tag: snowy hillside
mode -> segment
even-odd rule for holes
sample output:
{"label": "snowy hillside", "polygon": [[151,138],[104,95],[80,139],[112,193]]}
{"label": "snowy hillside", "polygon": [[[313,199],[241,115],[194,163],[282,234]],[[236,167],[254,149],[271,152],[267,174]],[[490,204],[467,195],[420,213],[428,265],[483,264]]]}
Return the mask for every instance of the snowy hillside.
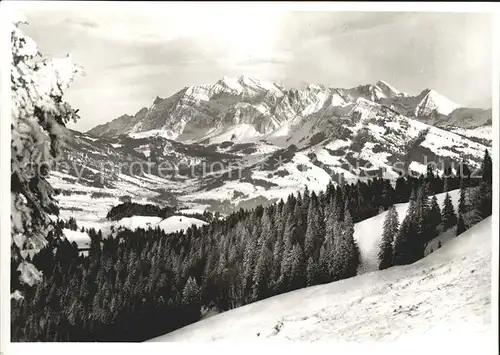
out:
{"label": "snowy hillside", "polygon": [[[233,79],[225,77],[212,85],[187,87],[167,99],[157,97],[148,108],[143,108],[133,116],[126,115],[85,133],[72,131],[73,137],[63,161],[67,166],[52,172],[48,181],[62,193],[57,196],[63,219],[74,217],[80,225],[97,228],[109,210],[124,198],[129,198],[134,202],[207,210],[226,214],[241,208],[250,208],[275,202],[307,187],[312,191],[324,190],[330,181],[337,183],[342,179],[349,183],[380,176],[394,180],[402,170],[424,173],[429,163],[435,163],[441,173],[445,165],[458,164],[464,158],[472,167],[478,167],[486,150],[491,146],[491,130],[488,125],[472,129],[447,126],[445,113],[456,106],[433,90],[425,90],[417,96],[411,96],[382,81],[349,89],[335,89],[312,84],[301,90],[287,89],[279,85],[248,77]],[[487,114],[474,109],[455,109],[452,114],[467,112],[466,122],[474,121],[475,112],[482,114],[479,122],[485,122]],[[160,173],[160,164],[166,164],[166,172]],[[142,171],[132,171],[132,165]]]}
{"label": "snowy hillside", "polygon": [[158,227],[166,233],[172,233],[177,231],[186,230],[193,225],[201,226],[207,223],[198,219],[180,215],[176,215],[163,219],[159,217],[143,216],[136,216],[123,218],[113,225],[117,228],[122,228],[131,230],[135,230],[139,228],[146,229],[150,228],[154,229]]}
{"label": "snowy hillside", "polygon": [[[388,212],[386,211],[373,217],[355,224],[355,232],[354,237],[360,249],[361,257],[361,262],[358,270],[358,274],[365,273],[378,270],[379,261],[377,256],[379,251],[379,245],[381,238],[384,219],[385,219]],[[407,212],[409,203],[403,203],[395,205],[399,218],[399,223],[401,223]],[[449,192],[455,210],[457,212],[459,196],[459,190],[455,190]],[[438,203],[442,210],[446,193],[442,193],[437,195],[436,195]],[[440,240],[447,237],[445,236],[440,236],[435,239]]]}
{"label": "snowy hillside", "polygon": [[424,338],[426,342],[446,343],[448,349],[468,345],[476,350],[490,348],[489,338],[493,336],[490,317],[491,291],[491,218],[488,218],[416,263],[365,274],[333,283],[306,288],[270,298],[211,317],[149,341],[209,341],[268,340],[333,341],[332,346],[341,345],[345,342],[400,341],[417,342]]}
{"label": "snowy hillside", "polygon": [[[109,234],[112,227],[116,230],[121,229],[135,230],[139,228],[146,229],[154,229],[158,227],[166,233],[172,233],[183,230],[186,230],[193,225],[199,227],[207,223],[206,222],[198,219],[180,215],[176,215],[165,219],[159,217],[145,216],[139,216],[127,217],[115,222],[105,220],[97,221],[89,225],[85,221],[81,224],[86,227],[99,228],[105,235]],[[75,241],[80,248],[85,248],[89,246],[90,242],[90,238],[87,233],[86,233],[64,229],[63,231],[66,238],[71,242]]]}
{"label": "snowy hillside", "polygon": [[[134,202],[175,205],[181,208],[199,208],[228,213],[240,208],[251,208],[259,204],[267,204],[301,190],[307,185],[310,190],[323,190],[331,179],[336,183],[341,175],[348,182],[354,182],[359,178],[380,176],[393,179],[399,175],[395,169],[398,165],[419,172],[425,172],[427,163],[435,162],[439,170],[446,164],[457,164],[464,158],[473,166],[479,166],[485,150],[489,148],[484,139],[492,130],[483,129],[481,139],[460,131],[452,132],[403,116],[375,102],[360,98],[355,103],[347,105],[340,111],[327,107],[307,116],[307,120],[288,123],[272,133],[253,137],[253,127],[245,124],[234,126],[231,130],[212,132],[208,143],[178,142],[161,135],[142,137],[139,133],[133,137],[98,138],[76,132],[66,159],[69,169],[52,172],[50,179],[52,185],[63,192],[58,198],[64,219],[70,216],[89,222],[103,218],[111,207],[118,204],[121,197],[130,196]],[[167,164],[170,170],[161,176],[154,170],[143,175],[132,173],[128,167],[139,163],[149,167],[151,162]],[[104,167],[104,184],[99,182]]]}

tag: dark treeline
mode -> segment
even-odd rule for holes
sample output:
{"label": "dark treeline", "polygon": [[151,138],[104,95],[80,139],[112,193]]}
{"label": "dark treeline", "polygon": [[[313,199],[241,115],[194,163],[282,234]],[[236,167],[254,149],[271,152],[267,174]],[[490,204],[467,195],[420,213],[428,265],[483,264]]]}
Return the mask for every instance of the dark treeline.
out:
{"label": "dark treeline", "polygon": [[[425,191],[429,194],[440,193],[465,183],[475,187],[479,182],[469,176],[464,179],[451,175],[442,179],[429,168],[427,173],[419,177],[399,177],[393,189],[389,180],[379,178],[366,182],[337,186],[329,184],[326,190],[317,194],[306,190],[270,206],[235,212],[222,219],[213,219],[206,225],[167,235],[160,229],[119,230],[115,237],[103,238],[101,231],[88,230],[91,241],[87,257],[79,254],[77,246],[60,237],[60,231],[55,233],[47,246],[34,256],[32,262],[43,274],[43,281],[31,286],[14,284],[24,295],[24,299],[12,300],[12,341],[141,341],[163,334],[199,320],[203,308],[213,308],[224,311],[275,295],[308,286],[326,283],[355,276],[359,263],[359,251],[354,239],[354,223],[373,216],[397,203],[406,202]],[[17,268],[15,259],[10,266]]]}
{"label": "dark treeline", "polygon": [[163,207],[151,204],[141,204],[129,202],[124,202],[120,204],[111,208],[106,217],[107,219],[112,220],[119,220],[123,218],[130,217],[137,215],[144,216],[152,216],[156,217],[167,218],[175,214],[175,209],[169,206]]}
{"label": "dark treeline", "polygon": [[[116,221],[126,217],[139,216],[150,216],[159,217],[164,219],[176,215],[177,211],[176,208],[169,206],[162,207],[151,204],[140,204],[126,201],[111,208],[106,217],[107,219]],[[214,214],[208,211],[205,211],[201,214],[199,213],[181,214],[189,217],[196,218],[208,222],[214,218],[218,218],[216,213],[215,217]]]}

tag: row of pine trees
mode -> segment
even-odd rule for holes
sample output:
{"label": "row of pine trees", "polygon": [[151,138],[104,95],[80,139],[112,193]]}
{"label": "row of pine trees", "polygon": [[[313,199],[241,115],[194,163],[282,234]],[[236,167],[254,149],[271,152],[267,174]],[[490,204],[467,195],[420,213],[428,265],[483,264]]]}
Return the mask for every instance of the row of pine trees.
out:
{"label": "row of pine trees", "polygon": [[449,186],[444,185],[446,194],[441,210],[435,195],[429,200],[429,184],[422,184],[416,194],[411,194],[408,209],[400,225],[398,214],[394,206],[390,207],[384,221],[379,253],[379,269],[383,270],[394,265],[403,265],[413,263],[423,257],[428,242],[440,234],[454,227],[454,233],[458,236],[478,222],[492,214],[492,160],[486,150],[480,170],[481,174],[474,181],[470,173],[462,174],[459,181],[459,195],[458,210],[456,214],[449,192]]}
{"label": "row of pine trees", "polygon": [[[383,258],[385,267],[413,262],[424,255],[421,240],[429,240],[437,231],[426,224],[431,220],[433,226],[448,224],[444,211],[450,208],[445,205],[442,216],[434,198],[427,207],[428,195],[441,192],[446,188],[467,184],[469,189],[485,189],[473,179],[451,175],[442,179],[430,169],[418,178],[401,176],[393,188],[388,180],[380,179],[337,186],[329,184],[326,190],[318,193],[305,191],[269,206],[237,211],[220,220],[216,219],[201,227],[194,226],[184,231],[166,234],[160,229],[121,230],[115,237],[103,238],[101,231],[86,230],[92,240],[87,256],[81,255],[76,245],[62,238],[61,224],[47,246],[30,260],[43,274],[43,281],[32,286],[14,282],[11,288],[21,290],[24,296],[21,300],[12,300],[12,341],[143,341],[199,320],[203,309],[210,308],[224,311],[302,287],[326,283],[355,276],[360,262],[360,254],[354,238],[354,223],[389,209],[387,226],[384,226],[384,238],[393,249],[386,248]],[[411,200],[408,215],[399,226],[393,205]],[[14,271],[20,258],[11,262]],[[71,229],[77,228],[72,220]]]}

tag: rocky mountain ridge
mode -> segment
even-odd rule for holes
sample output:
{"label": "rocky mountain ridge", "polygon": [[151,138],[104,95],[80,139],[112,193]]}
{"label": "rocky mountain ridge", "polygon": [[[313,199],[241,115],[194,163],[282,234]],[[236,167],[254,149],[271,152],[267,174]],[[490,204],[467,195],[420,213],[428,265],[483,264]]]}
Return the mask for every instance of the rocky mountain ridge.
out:
{"label": "rocky mountain ridge", "polygon": [[252,136],[261,136],[275,132],[292,122],[307,121],[311,115],[317,115],[327,111],[346,111],[358,104],[359,99],[367,100],[389,108],[404,116],[442,127],[476,128],[487,124],[491,110],[464,108],[441,95],[434,90],[426,89],[415,97],[400,91],[382,80],[374,84],[364,85],[349,89],[331,88],[320,85],[310,85],[303,89],[287,89],[280,84],[268,82],[246,76],[236,78],[225,77],[211,85],[188,86],[167,98],[157,97],[149,108],[143,107],[134,116],[124,115],[110,122],[91,129],[88,133],[98,137],[113,137],[125,134],[147,134],[146,132],[160,132],[163,137],[180,141],[203,141],[209,136],[230,130],[239,125],[246,125]]}

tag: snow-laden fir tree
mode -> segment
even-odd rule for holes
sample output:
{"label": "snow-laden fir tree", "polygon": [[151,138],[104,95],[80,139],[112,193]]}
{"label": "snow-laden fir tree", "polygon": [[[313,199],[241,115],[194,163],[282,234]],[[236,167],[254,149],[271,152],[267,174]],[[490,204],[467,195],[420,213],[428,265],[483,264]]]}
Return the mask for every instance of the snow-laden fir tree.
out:
{"label": "snow-laden fir tree", "polygon": [[290,290],[300,289],[306,285],[306,266],[302,249],[300,245],[297,242],[293,247],[291,254],[290,282]]}
{"label": "snow-laden fir tree", "polygon": [[190,322],[195,321],[199,318],[201,314],[200,299],[201,294],[200,289],[193,277],[189,277],[187,280],[182,292],[182,304],[186,311],[185,310],[186,321]]}
{"label": "snow-laden fir tree", "polygon": [[482,176],[479,184],[478,193],[479,196],[477,210],[479,216],[484,219],[492,214],[492,161],[490,155],[486,149],[481,168],[481,172]]}
{"label": "snow-laden fir tree", "polygon": [[260,300],[269,296],[270,295],[269,288],[270,279],[272,268],[272,252],[269,247],[271,241],[270,240],[266,241],[263,241],[255,269],[253,277],[253,300]]}
{"label": "snow-laden fir tree", "polygon": [[443,180],[443,192],[448,192],[450,190],[449,183],[449,177],[447,176],[445,176]]}
{"label": "snow-laden fir tree", "polygon": [[333,247],[331,251],[330,264],[330,273],[333,281],[354,276],[356,275],[358,264],[359,266],[359,251],[357,245],[354,240],[354,225],[350,214],[348,208],[345,208],[343,213],[344,217],[344,222],[335,222],[333,229],[334,230]]}
{"label": "snow-laden fir tree", "polygon": [[281,273],[284,277],[288,277],[291,267],[291,254],[295,240],[296,232],[297,232],[296,227],[296,222],[293,213],[288,215],[287,222],[285,226],[283,237],[284,247],[282,260],[281,267]]}
{"label": "snow-laden fir tree", "polygon": [[307,286],[317,285],[318,281],[318,264],[314,262],[312,257],[308,257],[310,258],[307,260],[306,269],[306,276]]}
{"label": "snow-laden fir tree", "polygon": [[448,192],[447,192],[445,196],[444,203],[442,211],[442,218],[443,230],[445,231],[452,227],[456,225],[457,219],[452,201],[450,196]]}
{"label": "snow-laden fir tree", "polygon": [[243,271],[242,286],[243,300],[244,302],[249,299],[252,293],[252,289],[254,272],[255,265],[254,263],[255,257],[257,253],[257,240],[254,235],[252,235],[250,241],[247,242],[246,247],[244,252],[243,263]]}
{"label": "snow-laden fir tree", "polygon": [[74,77],[81,69],[74,65],[70,55],[62,59],[46,59],[38,50],[36,43],[29,37],[24,35],[18,26],[24,22],[22,18],[13,22],[11,33],[12,46],[11,71],[12,106],[11,111],[11,235],[14,242],[21,247],[25,241],[30,244],[44,244],[46,235],[51,228],[49,214],[57,214],[58,208],[53,196],[55,192],[46,178],[51,166],[61,153],[67,133],[65,124],[78,118],[77,111],[71,108],[69,104],[62,99],[64,90],[68,88]]}
{"label": "snow-laden fir tree", "polygon": [[196,281],[193,277],[189,277],[186,282],[185,286],[182,292],[182,300],[183,304],[187,305],[194,304],[198,303],[200,299],[200,289],[196,282]]}
{"label": "snow-laden fir tree", "polygon": [[282,235],[278,234],[275,241],[273,249],[273,253],[272,274],[272,280],[276,280],[280,277],[281,273],[281,266],[283,254],[284,244],[283,245]]}
{"label": "snow-laden fir tree", "polygon": [[438,233],[438,229],[442,222],[441,212],[436,196],[434,195],[431,200],[431,204],[430,209],[429,216],[432,229],[435,233],[434,234],[430,236],[430,238],[434,238]]}
{"label": "snow-laden fir tree", "polygon": [[307,216],[307,226],[306,230],[304,246],[304,250],[305,258],[308,259],[311,257],[315,260],[318,260],[319,256],[319,247],[321,244],[321,216],[319,211],[318,206],[317,200],[314,194],[309,199],[309,206]]}
{"label": "snow-laden fir tree", "polygon": [[416,218],[415,219],[416,202],[410,200],[406,216],[404,218],[401,224],[395,239],[394,244],[393,265],[403,265],[410,264],[415,261],[416,261],[414,255],[415,251],[414,248],[416,244],[416,239],[418,236]]}
{"label": "snow-laden fir tree", "polygon": [[414,212],[415,214],[415,221],[418,227],[418,233],[424,238],[428,238],[428,234],[431,228],[431,222],[429,218],[430,212],[430,207],[427,192],[426,186],[422,185],[417,194],[417,199]]}
{"label": "snow-laden fir tree", "polygon": [[[467,177],[462,177],[460,181],[460,190],[458,208],[458,216],[456,234],[457,235],[461,234],[471,226],[471,206],[470,202],[471,198],[471,193],[474,188],[468,187],[471,184],[470,179],[470,173],[468,173]],[[466,170],[467,173],[470,170]]]}
{"label": "snow-laden fir tree", "polygon": [[343,276],[346,278],[356,276],[358,267],[360,263],[360,251],[358,246],[354,238],[354,225],[352,217],[348,208],[347,203],[344,209],[343,240],[345,244],[345,247],[347,259],[346,269]]}
{"label": "snow-laden fir tree", "polygon": [[467,199],[466,182],[465,178],[461,178],[460,183],[459,203],[458,204],[458,213],[461,214],[465,214],[467,211]]}
{"label": "snow-laden fir tree", "polygon": [[335,206],[335,202],[333,198],[328,205],[326,209],[325,218],[325,235],[323,244],[321,248],[320,255],[320,259],[321,265],[325,273],[325,276],[328,275],[328,281],[330,281],[332,276],[334,273],[335,264],[338,260],[336,262],[335,249],[335,245],[339,237],[338,228],[338,219],[337,212],[338,210]]}
{"label": "snow-laden fir tree", "polygon": [[[295,226],[295,230],[293,234],[293,240],[292,238],[293,243],[298,243],[302,248],[304,245],[305,237],[305,233],[307,225],[306,226],[305,219],[307,216],[303,216],[302,203],[302,198],[298,199],[295,205],[294,212]],[[299,196],[300,198],[300,193]]]}
{"label": "snow-laden fir tree", "polygon": [[380,248],[378,256],[379,262],[379,270],[383,270],[392,266],[394,250],[394,240],[397,235],[399,227],[399,219],[398,214],[394,206],[391,206],[388,211],[384,220],[382,236],[380,244]]}

